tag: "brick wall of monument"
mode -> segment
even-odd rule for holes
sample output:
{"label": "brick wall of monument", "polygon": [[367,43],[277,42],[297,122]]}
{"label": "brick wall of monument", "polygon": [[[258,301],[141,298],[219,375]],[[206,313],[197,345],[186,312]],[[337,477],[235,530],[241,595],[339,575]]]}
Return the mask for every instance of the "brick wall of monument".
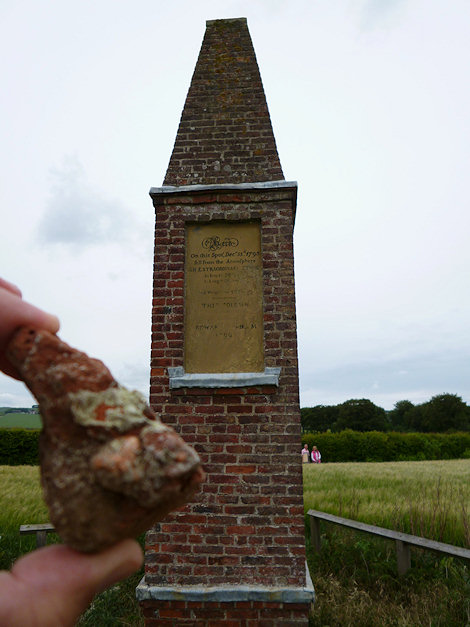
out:
{"label": "brick wall of monument", "polygon": [[[147,534],[146,581],[151,584],[228,584],[305,585],[305,559],[301,464],[299,460],[300,422],[292,240],[292,190],[281,189],[268,191],[179,195],[167,199],[160,197],[156,206],[157,212],[153,309],[150,402],[165,422],[173,426],[200,454],[208,476],[201,493],[192,504],[171,515]],[[184,364],[184,242],[186,221],[203,223],[222,219],[230,221],[260,220],[263,267],[264,344],[265,367],[281,367],[280,387],[169,389],[168,368]]]}

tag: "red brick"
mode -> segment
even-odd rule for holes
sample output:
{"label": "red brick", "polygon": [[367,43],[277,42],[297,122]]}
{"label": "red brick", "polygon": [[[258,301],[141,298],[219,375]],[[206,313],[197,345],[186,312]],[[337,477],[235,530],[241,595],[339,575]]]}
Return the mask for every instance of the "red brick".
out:
{"label": "red brick", "polygon": [[227,395],[231,396],[240,394],[240,388],[217,388],[214,390],[214,394],[219,395]]}
{"label": "red brick", "polygon": [[226,467],[226,471],[229,475],[230,473],[237,474],[245,474],[243,475],[255,473],[256,469],[256,465],[227,465]]}
{"label": "red brick", "polygon": [[237,535],[249,535],[255,533],[255,528],[254,526],[240,525],[233,525],[227,527],[227,532],[228,534]]}
{"label": "red brick", "polygon": [[182,610],[172,609],[167,609],[163,608],[159,610],[159,617],[162,618],[183,618],[188,615],[187,614],[186,612]]}

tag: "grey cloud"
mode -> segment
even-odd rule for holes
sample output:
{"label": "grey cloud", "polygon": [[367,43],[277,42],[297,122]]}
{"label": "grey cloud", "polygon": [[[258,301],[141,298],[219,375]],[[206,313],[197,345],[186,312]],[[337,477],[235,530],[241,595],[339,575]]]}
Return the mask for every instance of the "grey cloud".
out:
{"label": "grey cloud", "polygon": [[12,379],[0,372],[0,384],[1,388],[0,395],[0,406],[13,407],[30,407],[37,402],[22,382]]}
{"label": "grey cloud", "polygon": [[[318,399],[312,404],[335,404],[353,398],[368,398],[372,400],[380,398],[387,399],[390,409],[398,400],[410,400],[415,403],[427,400],[433,395],[441,393],[453,393],[463,397],[466,402],[470,401],[469,383],[470,379],[470,350],[464,349],[460,351],[450,351],[442,353],[415,354],[398,360],[385,358],[381,360],[347,364],[325,370],[319,369],[301,373],[301,387],[305,392],[304,397],[309,402],[303,404],[311,405],[311,397],[313,392]],[[328,400],[333,398],[337,399],[332,403]]]}
{"label": "grey cloud", "polygon": [[361,13],[361,21],[363,29],[371,29],[377,26],[381,26],[388,23],[391,19],[395,19],[398,15],[400,10],[405,4],[407,0],[365,0],[363,3]]}
{"label": "grey cloud", "polygon": [[72,245],[76,250],[92,245],[126,241],[130,238],[131,216],[119,202],[103,197],[100,192],[94,189],[88,184],[83,167],[76,157],[67,157],[60,168],[54,169],[51,173],[53,180],[49,199],[42,217],[38,225],[36,236],[40,244],[59,244]]}

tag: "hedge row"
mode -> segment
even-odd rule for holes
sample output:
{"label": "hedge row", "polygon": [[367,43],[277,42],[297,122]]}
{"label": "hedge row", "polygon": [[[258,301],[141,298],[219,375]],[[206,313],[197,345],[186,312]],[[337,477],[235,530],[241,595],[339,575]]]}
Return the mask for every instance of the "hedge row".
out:
{"label": "hedge row", "polygon": [[[337,433],[302,434],[302,444],[308,444],[310,451],[313,445],[317,446],[321,453],[323,462],[346,462],[353,461],[360,462],[424,460],[470,458],[470,432],[446,434],[379,432],[361,432],[347,430]],[[0,465],[38,465],[38,442],[40,430],[10,429],[0,429]]]}
{"label": "hedge row", "polygon": [[24,429],[0,429],[0,465],[9,465],[13,466],[22,465],[39,465],[38,450],[38,443],[40,430]]}
{"label": "hedge row", "polygon": [[302,435],[302,444],[308,444],[310,451],[313,445],[317,446],[321,453],[323,462],[350,462],[405,461],[447,459],[470,458],[470,433],[466,432],[446,434],[440,433],[419,433],[379,432],[375,431],[361,432],[347,430],[337,433],[307,433]]}

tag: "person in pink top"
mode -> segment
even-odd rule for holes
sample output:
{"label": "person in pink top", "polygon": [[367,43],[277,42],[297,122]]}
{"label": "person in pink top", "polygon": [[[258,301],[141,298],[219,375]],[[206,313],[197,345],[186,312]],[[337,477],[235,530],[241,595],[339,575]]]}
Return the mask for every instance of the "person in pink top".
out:
{"label": "person in pink top", "polygon": [[313,463],[321,463],[321,454],[316,446],[313,446],[311,454],[311,459]]}

